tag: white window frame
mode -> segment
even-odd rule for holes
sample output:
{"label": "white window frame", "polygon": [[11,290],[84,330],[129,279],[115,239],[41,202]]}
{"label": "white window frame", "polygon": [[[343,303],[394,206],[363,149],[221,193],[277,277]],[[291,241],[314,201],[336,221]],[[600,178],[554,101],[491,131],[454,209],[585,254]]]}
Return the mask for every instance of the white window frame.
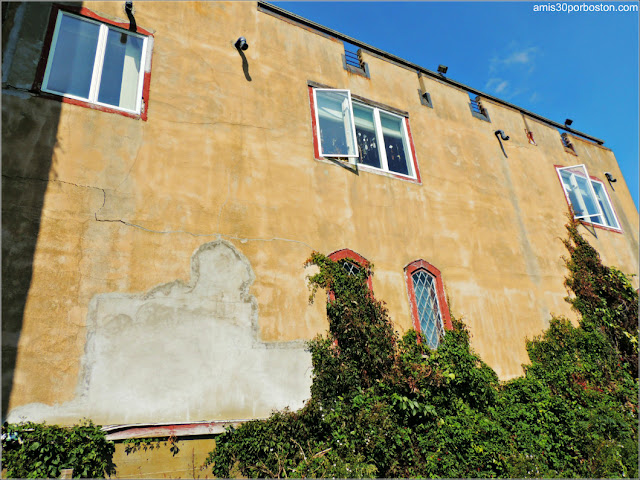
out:
{"label": "white window frame", "polygon": [[[574,218],[585,221],[591,224],[621,231],[619,221],[612,204],[607,191],[603,182],[593,178],[589,174],[585,164],[579,164],[566,167],[555,167],[564,192],[567,203],[572,206],[574,213]],[[566,170],[580,168],[584,171],[585,177],[588,181],[589,191],[592,197],[592,201],[598,210],[597,214],[576,215],[574,206],[573,206],[569,192],[562,178],[561,172]],[[606,201],[614,219],[615,225],[608,225],[607,219],[601,207],[598,195],[597,195],[593,186],[594,182],[600,184],[603,190]],[[603,221],[599,222],[591,219],[595,216],[599,216]],[[581,207],[582,211],[587,211],[583,204]]]}
{"label": "white window frame", "polygon": [[[355,124],[350,90],[321,88],[314,88],[313,90],[315,109],[316,131],[320,155],[320,156],[330,158],[343,158],[354,159],[349,163],[355,163],[358,157]],[[320,126],[319,109],[317,97],[317,92],[328,91],[336,93],[347,93],[348,111],[351,122],[351,132],[347,132],[345,127],[345,133],[348,137],[350,133],[352,143],[354,146],[356,153],[353,155],[346,154],[340,155],[325,153],[323,151],[322,141],[320,133]]]}
{"label": "white window frame", "polygon": [[[418,268],[410,274],[418,316],[418,321],[419,329],[426,338],[427,333],[422,329],[421,318],[426,312],[420,309],[420,306],[418,302],[418,295],[416,289],[416,285],[417,281],[416,276],[423,271],[425,275],[430,278],[432,283],[429,284],[429,290],[434,291],[435,303],[434,308],[436,320],[434,327],[437,334],[436,345],[429,347],[436,349],[439,345],[442,337],[445,331],[438,295],[437,286],[437,278],[429,271],[423,268]],[[431,292],[427,292],[428,296]]]}
{"label": "white window frame", "polygon": [[[146,64],[148,44],[148,37],[143,35],[92,19],[65,11],[59,10],[57,14],[56,22],[49,52],[41,90],[45,92],[117,110],[135,114],[141,114],[144,79]],[[53,90],[46,87],[48,83],[52,64],[56,48],[60,25],[63,15],[75,18],[80,20],[98,25],[100,26],[89,94],[88,98]],[[136,106],[135,110],[127,109],[116,105],[99,102],[98,97],[99,92],[108,33],[110,29],[114,30],[127,35],[134,36],[143,39],[143,44],[140,63],[140,70],[138,77],[136,95]]]}
{"label": "white window frame", "polygon": [[[416,179],[414,164],[411,145],[406,124],[406,117],[395,114],[387,110],[381,109],[356,100],[355,103],[359,105],[373,110],[374,124],[376,133],[377,149],[380,154],[381,168],[359,163],[359,167],[376,171],[380,171],[414,179]],[[380,116],[381,110],[386,115],[400,119],[401,129],[407,157],[408,171],[407,175],[389,169],[381,121]],[[355,115],[354,117],[354,130],[355,128]]]}
{"label": "white window frame", "polygon": [[[362,101],[352,99],[350,90],[343,89],[313,88],[314,102],[315,106],[316,136],[318,142],[319,152],[321,157],[335,158],[349,158],[349,162],[363,169],[386,173],[416,180],[417,178],[410,137],[407,126],[407,118],[376,106],[374,106]],[[357,155],[342,155],[338,156],[334,155],[326,154],[322,151],[322,144],[320,135],[319,112],[316,91],[346,92],[348,95],[352,129],[353,142],[356,147]],[[358,161],[360,157],[357,141],[355,116],[353,112],[353,104],[373,110],[374,126],[378,148],[380,155],[381,168],[363,164]],[[381,111],[386,115],[400,119],[403,140],[408,168],[408,174],[399,173],[389,169],[380,116]]]}
{"label": "white window frame", "polygon": [[[592,187],[595,193],[595,189],[592,185],[596,183],[600,185],[604,194],[604,198],[611,213],[614,221],[615,225],[610,225],[606,223],[606,215],[602,211],[602,217],[604,222],[603,226],[617,230],[621,231],[621,227],[614,208],[608,193],[605,186],[604,182],[590,177]],[[596,198],[599,208],[601,209],[598,195],[596,194]]]}

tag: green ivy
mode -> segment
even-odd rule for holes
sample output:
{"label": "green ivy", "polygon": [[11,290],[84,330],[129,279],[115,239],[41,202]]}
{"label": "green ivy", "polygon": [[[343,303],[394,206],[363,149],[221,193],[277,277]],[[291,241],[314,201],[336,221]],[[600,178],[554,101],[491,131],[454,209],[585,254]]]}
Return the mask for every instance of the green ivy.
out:
{"label": "green ivy", "polygon": [[65,427],[27,422],[16,424],[5,423],[2,428],[2,462],[7,471],[7,478],[59,478],[62,469],[73,468],[73,477],[98,478],[116,472],[112,460],[115,449],[113,442],[106,440],[104,432],[90,421],[84,421],[80,424],[72,427]]}
{"label": "green ivy", "polygon": [[460,478],[487,477],[638,477],[637,326],[638,295],[623,272],[603,265],[596,251],[579,235],[577,222],[570,216],[565,243],[568,250],[566,286],[572,296],[567,299],[581,316],[577,327],[564,318],[552,318],[548,330],[526,343],[530,361],[523,376],[503,383],[470,347],[468,331],[462,321],[453,319],[453,330],[446,332],[437,350],[430,350],[415,330],[397,338],[384,304],[373,297],[365,283],[373,266],[360,265],[357,275],[347,275],[341,263],[315,252],[306,263],[318,266],[319,272],[309,278],[312,302],[319,290],[326,290],[329,331],[309,342],[313,367],[312,396],[301,410],[276,412],[268,419],[248,422],[219,436],[207,462],[217,477],[437,477]]}
{"label": "green ivy", "polygon": [[178,440],[174,434],[166,438],[157,437],[143,438],[134,438],[126,439],[122,442],[125,446],[125,452],[127,455],[135,453],[141,450],[145,451],[150,450],[159,449],[162,443],[165,446],[169,446],[169,449],[174,457],[180,450],[178,446]]}

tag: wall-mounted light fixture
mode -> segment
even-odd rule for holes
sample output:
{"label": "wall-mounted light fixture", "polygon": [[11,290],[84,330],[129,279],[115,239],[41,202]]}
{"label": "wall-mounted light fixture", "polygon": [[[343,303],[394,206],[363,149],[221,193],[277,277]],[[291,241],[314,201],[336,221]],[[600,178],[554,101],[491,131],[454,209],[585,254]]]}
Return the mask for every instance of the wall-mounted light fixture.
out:
{"label": "wall-mounted light fixture", "polygon": [[617,181],[617,179],[613,178],[613,175],[609,172],[605,172],[605,176],[610,183],[613,183]]}
{"label": "wall-mounted light fixture", "polygon": [[500,136],[502,140],[507,141],[511,138],[507,135],[506,136],[503,130],[496,130],[495,133],[496,136]]}
{"label": "wall-mounted light fixture", "polygon": [[235,43],[235,47],[240,50],[246,50],[250,47],[249,46],[245,38],[246,37],[239,37]]}
{"label": "wall-mounted light fixture", "polygon": [[437,71],[442,75],[446,74],[448,69],[448,67],[444,65],[439,65]]}
{"label": "wall-mounted light fixture", "polygon": [[134,11],[133,2],[131,1],[126,1],[125,4],[124,9],[130,23],[129,30],[130,31],[136,32],[137,31],[137,27],[136,22],[134,16]]}
{"label": "wall-mounted light fixture", "polygon": [[573,121],[574,120],[568,119],[566,119],[564,124],[566,128],[567,127],[568,127],[572,125]]}
{"label": "wall-mounted light fixture", "polygon": [[507,141],[511,138],[509,136],[505,134],[503,130],[496,130],[494,133],[499,142],[505,158],[509,158],[508,157],[502,143],[502,141]]}

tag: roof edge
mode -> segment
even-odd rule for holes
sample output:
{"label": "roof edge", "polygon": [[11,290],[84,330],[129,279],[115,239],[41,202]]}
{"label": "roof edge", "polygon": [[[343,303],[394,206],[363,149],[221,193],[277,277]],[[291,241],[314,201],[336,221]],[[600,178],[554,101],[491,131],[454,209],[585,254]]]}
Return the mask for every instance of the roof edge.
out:
{"label": "roof edge", "polygon": [[545,117],[461,83],[396,56],[336,31],[261,0],[257,0],[258,9],[267,13],[272,13],[303,25],[324,34],[347,42],[384,59],[397,63],[418,73],[434,78],[439,81],[480,96],[496,103],[516,110],[521,113],[546,124],[589,140],[603,146],[603,140],[573,129]]}

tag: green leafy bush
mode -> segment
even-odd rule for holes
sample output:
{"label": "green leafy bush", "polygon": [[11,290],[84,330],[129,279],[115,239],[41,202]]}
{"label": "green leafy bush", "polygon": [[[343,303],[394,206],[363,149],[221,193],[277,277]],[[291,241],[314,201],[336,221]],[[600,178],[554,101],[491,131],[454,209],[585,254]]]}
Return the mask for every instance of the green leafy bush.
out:
{"label": "green leafy bush", "polygon": [[216,476],[283,477],[638,477],[637,326],[638,296],[625,274],[601,264],[598,254],[578,233],[578,225],[570,216],[566,284],[573,296],[568,299],[581,316],[578,326],[563,318],[552,318],[548,331],[526,343],[530,361],[523,376],[504,383],[470,348],[468,331],[463,322],[453,319],[453,330],[446,332],[437,350],[431,351],[419,333],[411,331],[398,340],[383,303],[376,300],[367,288],[368,267],[361,265],[357,275],[347,275],[341,264],[315,252],[307,262],[320,268],[309,280],[312,300],[319,289],[327,290],[328,333],[309,342],[314,371],[311,398],[299,412],[276,412],[267,420],[250,422],[221,434],[207,460]]}
{"label": "green leafy bush", "polygon": [[4,424],[2,428],[2,462],[7,471],[7,478],[59,478],[62,469],[73,468],[73,477],[98,478],[116,472],[112,460],[115,449],[113,442],[107,441],[104,432],[90,421],[85,421],[79,425],[67,427],[34,423]]}

